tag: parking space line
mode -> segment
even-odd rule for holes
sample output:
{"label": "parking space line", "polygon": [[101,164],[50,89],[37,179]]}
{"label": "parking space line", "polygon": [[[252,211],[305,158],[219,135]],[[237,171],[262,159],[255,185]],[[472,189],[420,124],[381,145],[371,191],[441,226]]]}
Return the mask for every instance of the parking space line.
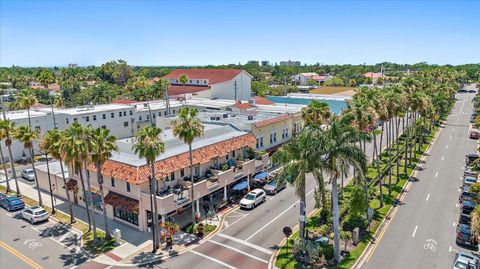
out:
{"label": "parking space line", "polygon": [[271,255],[273,252],[269,250],[251,243],[247,242],[244,240],[239,239],[222,233],[219,233],[216,235],[230,240],[235,242],[240,243],[249,247],[260,251],[265,253],[269,255]]}
{"label": "parking space line", "polygon": [[232,250],[241,254],[257,260],[261,262],[267,263],[268,265],[268,261],[260,258],[251,254],[245,252],[237,249],[228,245],[214,241],[211,238],[208,242],[215,244],[216,244],[225,248],[231,249]]}
{"label": "parking space line", "polygon": [[61,237],[59,239],[57,239],[61,242],[68,237],[69,234],[70,236],[71,232],[68,232],[66,233]]}
{"label": "parking space line", "polygon": [[415,237],[416,232],[418,228],[418,226],[415,226],[415,228],[412,234],[412,238]]}
{"label": "parking space line", "polygon": [[435,178],[438,177],[438,170],[435,175]]}
{"label": "parking space line", "polygon": [[428,193],[426,199],[426,201],[428,201],[430,196],[430,193]]}
{"label": "parking space line", "polygon": [[202,253],[198,252],[194,250],[190,250],[190,252],[202,257],[210,260],[215,262],[228,268],[234,269],[238,269],[237,268],[226,263],[209,256],[206,255]]}

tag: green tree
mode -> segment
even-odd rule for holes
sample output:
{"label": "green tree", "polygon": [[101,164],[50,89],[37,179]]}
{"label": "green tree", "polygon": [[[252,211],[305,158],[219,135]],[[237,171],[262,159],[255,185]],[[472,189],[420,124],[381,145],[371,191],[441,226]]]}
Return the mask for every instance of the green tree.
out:
{"label": "green tree", "polygon": [[165,150],[165,146],[161,139],[161,129],[151,126],[147,126],[134,135],[133,151],[141,158],[146,159],[147,165],[149,165],[151,170],[151,174],[149,178],[150,184],[150,196],[151,201],[152,225],[153,247],[154,252],[158,251],[160,240],[160,232],[158,224],[158,212],[156,198],[157,187],[158,185],[155,176],[155,160]]}
{"label": "green tree", "polygon": [[321,125],[323,124],[330,118],[331,114],[329,109],[329,105],[327,103],[316,100],[312,100],[310,104],[306,107],[302,108],[302,117],[306,125],[314,124]]}
{"label": "green tree", "polygon": [[40,83],[44,88],[48,90],[48,87],[51,83],[52,85],[55,81],[55,77],[49,70],[45,69],[39,73],[39,74],[37,78]]}
{"label": "green tree", "polygon": [[189,78],[186,74],[181,74],[178,79],[178,80],[181,84],[185,86],[186,84],[187,82],[188,84]]}
{"label": "green tree", "polygon": [[110,231],[108,227],[108,220],[106,210],[106,204],[104,200],[105,199],[103,187],[104,180],[103,179],[102,168],[105,161],[112,157],[112,152],[118,150],[118,147],[116,143],[116,137],[110,134],[110,130],[103,128],[95,128],[91,134],[90,140],[92,144],[92,148],[91,155],[92,161],[95,166],[97,175],[97,181],[99,185],[100,192],[103,205],[103,214],[105,226],[106,239],[109,240],[111,239]]}
{"label": "green tree", "polygon": [[194,205],[195,201],[194,194],[194,184],[193,167],[192,144],[195,138],[203,136],[204,132],[204,127],[202,123],[198,117],[198,109],[190,109],[187,107],[183,107],[185,108],[180,109],[177,119],[172,120],[171,125],[174,136],[178,137],[184,141],[184,143],[188,144],[189,150],[190,173],[191,189],[191,197],[192,219],[192,223],[195,224],[195,209]]}
{"label": "green tree", "polygon": [[16,99],[16,106],[20,108],[27,109],[29,127],[32,128],[31,123],[30,111],[31,107],[38,103],[35,93],[32,89],[24,89],[17,94]]}
{"label": "green tree", "polygon": [[37,190],[39,204],[42,208],[43,207],[43,203],[40,191],[36,169],[35,170],[34,156],[33,145],[34,141],[38,139],[38,131],[34,130],[32,130],[30,126],[24,125],[20,125],[16,130],[14,134],[14,139],[18,141],[23,143],[25,149],[29,151],[31,164],[34,172],[35,181]]}
{"label": "green tree", "polygon": [[[16,174],[14,164],[12,151],[11,147],[13,142],[12,140],[12,136],[16,131],[16,123],[7,119],[3,119],[5,120],[0,120],[0,140],[4,141],[4,142],[7,147],[9,156],[11,173],[15,181],[17,197],[21,195],[17,177],[16,178]],[[8,177],[8,174],[6,174],[6,177]]]}
{"label": "green tree", "polygon": [[64,187],[69,207],[70,219],[70,223],[74,223],[76,222],[73,211],[73,207],[69,191],[67,187],[67,181],[65,175],[63,163],[63,159],[61,149],[61,144],[63,140],[61,132],[57,128],[53,128],[55,129],[48,130],[42,138],[40,142],[40,148],[59,161],[61,170]]}

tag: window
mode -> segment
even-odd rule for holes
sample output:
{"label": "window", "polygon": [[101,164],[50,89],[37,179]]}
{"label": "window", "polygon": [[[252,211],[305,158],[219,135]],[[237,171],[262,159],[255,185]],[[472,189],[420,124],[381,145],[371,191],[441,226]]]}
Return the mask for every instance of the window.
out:
{"label": "window", "polygon": [[161,116],[161,111],[159,111],[158,114],[158,116]]}
{"label": "window", "polygon": [[232,157],[233,159],[236,155],[236,153],[234,149],[232,152]]}
{"label": "window", "polygon": [[126,111],[123,111],[123,116],[124,116],[128,115],[126,113]]}
{"label": "window", "polygon": [[73,118],[73,121],[76,122],[77,122],[77,118]]}
{"label": "window", "polygon": [[133,115],[133,111],[131,109],[129,112],[130,115]]}
{"label": "window", "polygon": [[173,114],[177,113],[176,112],[174,108],[173,110]]}
{"label": "window", "polygon": [[273,142],[276,143],[277,141],[277,134],[275,131],[273,134]]}
{"label": "window", "polygon": [[131,187],[129,182],[126,182],[126,188],[127,192],[130,192],[131,191]]}
{"label": "window", "polygon": [[66,124],[69,124],[69,120],[70,119],[66,118]]}
{"label": "window", "polygon": [[259,136],[261,137],[257,137],[256,142],[256,146],[257,150],[259,148],[263,148],[263,136]]}
{"label": "window", "polygon": [[183,167],[180,171],[180,176],[183,177],[185,176],[185,171]]}
{"label": "window", "polygon": [[200,173],[200,168],[198,164],[196,167],[195,165],[194,174],[197,178],[198,177]]}
{"label": "window", "polygon": [[94,122],[95,120],[96,122],[97,117],[96,119],[96,115],[93,115],[92,117]]}
{"label": "window", "polygon": [[106,125],[102,125],[101,128],[106,129]]}
{"label": "window", "polygon": [[171,181],[175,180],[175,172],[171,172],[170,175],[170,180],[173,180]]}
{"label": "window", "polygon": [[146,118],[148,121],[150,119],[149,115],[147,115]]}
{"label": "window", "polygon": [[125,211],[119,208],[114,207],[114,215],[115,217],[138,226],[138,214],[135,212],[131,212]]}
{"label": "window", "polygon": [[270,134],[270,138],[269,141],[271,145],[273,142],[273,133]]}
{"label": "window", "polygon": [[139,116],[139,121],[142,121],[142,116]]}
{"label": "window", "polygon": [[115,180],[112,176],[111,179],[111,187],[115,187]]}
{"label": "window", "polygon": [[111,114],[111,118],[114,118],[114,113],[112,112]]}
{"label": "window", "polygon": [[156,117],[156,114],[153,113],[152,116],[155,120]]}
{"label": "window", "polygon": [[122,117],[122,112],[120,111],[119,113],[119,117]]}
{"label": "window", "polygon": [[102,119],[106,119],[106,114],[102,114]]}
{"label": "window", "polygon": [[86,122],[89,122],[90,121],[90,117],[88,116],[86,116]]}
{"label": "window", "polygon": [[124,123],[124,127],[128,127],[128,121],[127,121],[125,122]]}

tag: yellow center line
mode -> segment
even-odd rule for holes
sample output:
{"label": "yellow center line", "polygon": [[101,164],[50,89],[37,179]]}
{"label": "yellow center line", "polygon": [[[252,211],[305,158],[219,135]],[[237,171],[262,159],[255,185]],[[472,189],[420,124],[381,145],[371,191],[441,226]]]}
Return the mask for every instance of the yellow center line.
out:
{"label": "yellow center line", "polygon": [[0,246],[19,258],[20,259],[29,265],[33,268],[38,269],[43,269],[43,267],[38,264],[34,261],[22,254],[12,247],[2,241],[0,241]]}

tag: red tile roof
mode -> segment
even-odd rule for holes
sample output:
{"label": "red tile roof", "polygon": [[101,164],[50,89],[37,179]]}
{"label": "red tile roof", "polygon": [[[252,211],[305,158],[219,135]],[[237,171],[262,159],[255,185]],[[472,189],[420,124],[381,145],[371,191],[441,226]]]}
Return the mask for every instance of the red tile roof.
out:
{"label": "red tile roof", "polygon": [[270,105],[275,103],[271,101],[264,97],[257,96],[252,98],[253,99],[254,99],[256,104],[263,105]]}
{"label": "red tile roof", "polygon": [[284,120],[288,119],[292,117],[291,115],[282,115],[269,119],[261,121],[260,121],[256,123],[255,124],[256,127],[259,128],[272,124],[283,121]]}
{"label": "red tile roof", "polygon": [[376,79],[384,76],[383,75],[382,73],[367,72],[369,73],[365,73],[364,76],[364,77],[373,78],[371,79]]}
{"label": "red tile roof", "polygon": [[[244,147],[253,147],[256,142],[256,138],[251,134],[247,134],[242,136],[237,137],[224,141],[194,150],[193,153],[193,165],[206,163],[217,157],[223,156],[235,149],[240,149]],[[102,167],[102,174],[108,177],[112,177],[119,180],[124,180],[134,184],[141,184],[148,181],[148,176],[150,176],[150,168],[147,164],[139,167],[111,160],[107,160]],[[158,179],[167,176],[172,172],[177,171],[180,169],[189,167],[189,156],[187,152],[159,161],[155,163],[156,178]],[[94,165],[90,165],[88,170],[96,171],[96,170]]]}
{"label": "red tile roof", "polygon": [[177,69],[168,74],[163,78],[170,79],[178,79],[179,76],[183,74],[187,75],[190,80],[203,79],[208,79],[208,85],[212,85],[220,83],[231,80],[235,77],[242,72],[242,70],[236,69]]}
{"label": "red tile roof", "polygon": [[233,106],[241,110],[244,110],[249,109],[254,107],[248,103],[244,103],[238,102]]}
{"label": "red tile roof", "polygon": [[180,85],[170,85],[168,88],[168,92],[169,96],[182,95],[182,94],[191,93],[195,93],[207,90],[209,89],[209,86],[198,86],[184,85],[186,86]]}

